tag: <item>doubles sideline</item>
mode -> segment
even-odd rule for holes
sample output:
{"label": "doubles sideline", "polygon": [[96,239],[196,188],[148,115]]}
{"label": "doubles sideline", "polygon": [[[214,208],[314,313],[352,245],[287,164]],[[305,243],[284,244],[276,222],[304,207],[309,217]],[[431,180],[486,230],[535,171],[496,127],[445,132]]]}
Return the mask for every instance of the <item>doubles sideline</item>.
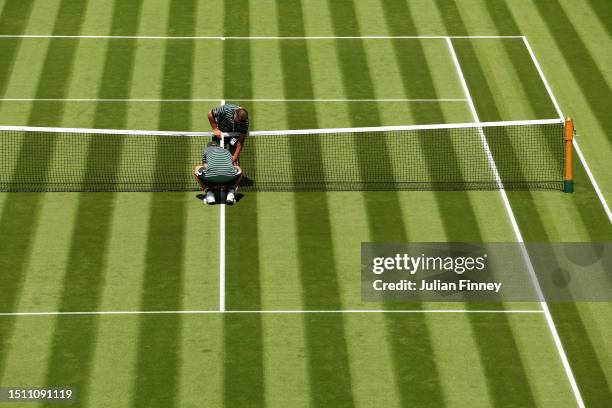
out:
{"label": "doubles sideline", "polygon": [[[482,127],[478,127],[482,143],[486,153],[491,169],[495,176],[499,189],[500,195],[516,239],[520,246],[521,251],[524,263],[528,270],[534,288],[540,300],[540,305],[555,346],[559,355],[560,359],[576,401],[577,405],[581,408],[585,408],[585,405],[570,364],[551,314],[544,296],[532,262],[524,244],[524,240],[502,181]],[[448,49],[453,61],[460,81],[465,94],[469,102],[469,106],[475,123],[481,123],[455,50],[451,38],[447,38]],[[563,116],[558,119],[563,121]]]}
{"label": "doubles sideline", "polygon": [[[574,147],[579,158],[598,197],[609,220],[612,224],[612,212],[584,156],[576,138],[574,138],[573,143]],[[560,119],[564,120],[565,117],[555,96],[548,82],[533,50],[527,38],[523,37],[524,44],[540,77]]]}

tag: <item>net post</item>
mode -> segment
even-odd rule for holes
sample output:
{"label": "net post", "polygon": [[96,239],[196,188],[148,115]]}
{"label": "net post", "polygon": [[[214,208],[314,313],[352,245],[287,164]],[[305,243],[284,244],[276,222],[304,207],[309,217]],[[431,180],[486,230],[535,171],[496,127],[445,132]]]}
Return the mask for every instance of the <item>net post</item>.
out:
{"label": "net post", "polygon": [[572,118],[567,118],[565,121],[565,130],[564,134],[565,152],[565,159],[564,178],[563,191],[567,193],[571,193],[574,191],[573,178],[573,149],[574,127],[574,123]]}

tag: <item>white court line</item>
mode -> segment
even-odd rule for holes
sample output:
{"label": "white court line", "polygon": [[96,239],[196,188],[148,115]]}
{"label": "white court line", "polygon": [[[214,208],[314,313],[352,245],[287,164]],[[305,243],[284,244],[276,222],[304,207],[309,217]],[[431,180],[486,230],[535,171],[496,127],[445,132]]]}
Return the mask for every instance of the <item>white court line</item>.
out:
{"label": "white court line", "polygon": [[594,176],[579,146],[576,138],[574,138],[573,143],[574,147],[585,170],[593,186],[606,213],[611,224],[612,222],[612,213],[604,196],[596,181]]}
{"label": "white court line", "polygon": [[[605,211],[610,222],[612,223],[612,213],[608,204],[593,174],[590,169],[584,156],[578,144],[578,141],[574,138],[573,143],[580,160],[597,195]],[[534,53],[526,36],[523,36],[523,41],[528,51],[540,77],[557,112],[558,116],[564,120],[564,116],[553,92]]]}
{"label": "white court line", "polygon": [[[466,98],[443,98],[439,99],[417,98],[391,98],[369,99],[345,99],[341,98],[317,99],[291,99],[269,98],[252,99],[236,98],[230,100],[241,102],[282,102],[295,103],[306,102],[329,103],[347,102],[352,103],[381,102],[381,103],[410,102],[428,103],[449,102],[467,102]],[[107,102],[111,103],[126,102],[146,103],[153,102],[217,102],[220,98],[202,98],[180,99],[131,98],[129,99],[82,98],[0,98],[0,101],[9,102]]]}
{"label": "white court line", "polygon": [[[225,272],[226,248],[225,250],[226,241],[225,234],[226,230],[225,223],[226,219],[225,214],[225,194],[224,189],[221,189],[220,198],[220,227],[219,244],[220,248],[219,255],[219,312],[225,312],[226,310]],[[224,147],[224,141],[225,137],[222,136],[220,140],[221,147]],[[220,101],[222,106],[226,103],[224,99]]]}
{"label": "white court line", "polygon": [[38,312],[8,312],[0,313],[0,317],[41,316],[106,315],[157,315],[161,314],[172,315],[197,315],[220,314],[362,314],[385,313],[418,314],[428,313],[449,314],[458,314],[462,313],[479,314],[540,314],[545,313],[541,310],[531,310],[527,309],[515,310],[471,310],[461,309],[399,310],[374,310],[370,309],[358,310],[352,310],[347,310],[187,310],[165,311],[133,311],[127,310],[105,311],[86,311],[62,312],[58,311]]}
{"label": "white court line", "polygon": [[[328,134],[343,133],[376,133],[394,131],[404,131],[446,129],[477,128],[507,126],[519,126],[553,124],[559,124],[564,123],[562,119],[555,118],[553,119],[547,119],[512,121],[468,123],[433,124],[392,126],[366,127],[340,128],[314,129],[273,130],[267,131],[255,131],[249,132],[249,137],[280,135]],[[142,136],[149,136],[153,135],[164,136],[194,136],[198,137],[205,136],[212,136],[212,132],[166,131],[142,130],[105,129],[83,128],[34,127],[30,126],[8,126],[0,125],[0,131],[17,131],[38,132],[59,133],[119,135]],[[224,133],[227,136],[234,133]]]}
{"label": "white court line", "polygon": [[[478,128],[481,138],[488,160],[497,182],[502,200],[511,223],[516,238],[520,245],[522,256],[529,272],[532,283],[540,301],[541,307],[550,331],[575,398],[579,407],[584,408],[584,403],[566,354],[562,344],[547,304],[544,298],[542,290],[529,255],[524,244],[524,240],[497,169],[495,162],[484,133],[483,128]],[[461,83],[469,104],[473,118],[475,123],[481,123],[476,109],[452,43],[451,38],[447,38],[447,43]]]}
{"label": "white court line", "polygon": [[[449,36],[430,35],[410,36],[397,36],[377,35],[355,36],[275,36],[123,36],[101,35],[62,35],[40,34],[21,34],[17,35],[7,34],[3,34],[0,38],[30,38],[34,39],[39,38],[76,39],[131,39],[162,40],[262,40],[348,40],[361,39],[368,40],[391,39],[445,39]],[[474,36],[452,36],[449,38],[460,39],[513,39],[522,38],[522,36],[479,35]]]}

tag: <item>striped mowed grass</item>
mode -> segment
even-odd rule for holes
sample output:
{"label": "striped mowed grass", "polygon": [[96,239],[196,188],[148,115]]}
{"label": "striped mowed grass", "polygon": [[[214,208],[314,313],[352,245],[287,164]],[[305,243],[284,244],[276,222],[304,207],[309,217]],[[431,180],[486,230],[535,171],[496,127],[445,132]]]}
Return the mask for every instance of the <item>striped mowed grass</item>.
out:
{"label": "striped mowed grass", "polygon": [[[304,405],[341,406],[539,405],[574,406],[575,400],[543,317],[539,314],[381,314],[42,316],[0,316],[0,385],[74,386],[79,404],[93,406],[223,406]],[[444,40],[302,40],[237,41],[72,39],[1,37],[0,89],[4,98],[188,99],[192,98],[299,99],[465,98]],[[605,96],[607,54],[593,45],[588,38],[610,39],[604,17],[611,10],[605,2],[592,1],[580,6],[567,1],[517,4],[499,1],[466,4],[440,0],[428,5],[397,1],[332,2],[318,1],[237,1],[222,5],[193,1],[6,1],[1,1],[0,32],[6,34],[211,36],[514,35],[528,35],[565,113],[575,115],[587,158],[604,191],[610,191],[608,126],[602,116],[609,101]],[[1,311],[156,310],[214,310],[218,308],[219,213],[203,206],[191,193],[119,193],[73,194],[0,194]],[[359,244],[364,241],[515,241],[512,229],[497,192],[349,192],[341,193],[250,193],[226,214],[226,294],[228,310],[459,309],[539,309],[538,304],[373,304],[361,302],[359,290]],[[452,40],[481,120],[554,118],[554,110],[520,39],[476,40]],[[142,129],[197,130],[208,128],[205,114],[211,103],[167,102],[128,103],[18,102],[0,101],[0,117],[5,124]],[[254,129],[340,127],[472,121],[467,105],[459,103],[252,103],[248,104]],[[523,235],[527,241],[606,241],[612,237],[612,229],[582,168],[578,164],[575,195],[546,192],[509,192],[509,197]],[[584,400],[590,406],[603,406],[610,398],[609,304],[551,304],[551,310]]]}

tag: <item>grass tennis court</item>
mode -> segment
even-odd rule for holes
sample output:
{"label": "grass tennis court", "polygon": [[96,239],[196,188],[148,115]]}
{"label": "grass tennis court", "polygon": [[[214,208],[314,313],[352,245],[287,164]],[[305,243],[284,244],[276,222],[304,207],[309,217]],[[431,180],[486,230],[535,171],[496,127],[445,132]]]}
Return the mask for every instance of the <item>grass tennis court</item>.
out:
{"label": "grass tennis court", "polygon": [[[249,192],[233,207],[203,205],[195,193],[0,193],[0,387],[73,387],[79,406],[248,406],[385,406],[577,406],[609,407],[612,396],[612,307],[609,302],[550,303],[548,307],[569,365],[565,365],[540,303],[375,303],[360,300],[360,242],[514,242],[518,238],[499,190],[347,192]],[[481,122],[558,118],[558,112],[529,52],[530,46],[564,115],[575,117],[581,151],[603,194],[599,197],[581,160],[576,158],[574,195],[553,191],[507,191],[507,199],[525,242],[611,242],[612,224],[603,204],[612,200],[610,100],[610,4],[604,1],[373,1],[272,0],[219,2],[187,0],[24,1],[0,0],[0,125],[196,131],[210,130],[205,112],[226,100],[249,108],[252,130],[300,129],[474,122],[470,100]],[[460,76],[448,46],[450,40],[461,70]]]}

